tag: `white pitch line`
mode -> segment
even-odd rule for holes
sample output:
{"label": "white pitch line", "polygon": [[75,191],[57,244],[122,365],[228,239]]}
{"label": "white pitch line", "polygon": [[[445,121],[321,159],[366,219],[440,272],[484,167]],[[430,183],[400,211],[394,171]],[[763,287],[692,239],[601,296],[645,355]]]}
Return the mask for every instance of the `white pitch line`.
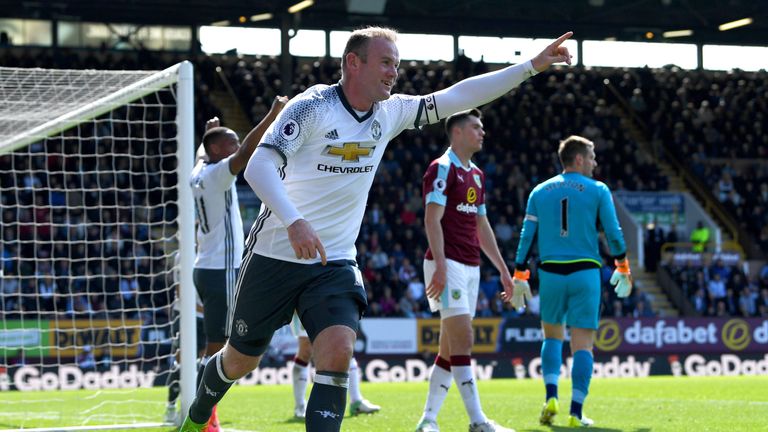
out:
{"label": "white pitch line", "polygon": [[[645,401],[652,403],[662,402],[679,403],[698,403],[721,404],[760,405],[758,406],[768,405],[768,401],[756,401],[734,400],[699,399],[672,399],[666,398],[662,399],[650,398]],[[627,401],[634,403],[638,403],[638,400],[634,398],[612,397],[607,397],[593,396],[592,399],[604,399],[614,401],[618,400]]]}

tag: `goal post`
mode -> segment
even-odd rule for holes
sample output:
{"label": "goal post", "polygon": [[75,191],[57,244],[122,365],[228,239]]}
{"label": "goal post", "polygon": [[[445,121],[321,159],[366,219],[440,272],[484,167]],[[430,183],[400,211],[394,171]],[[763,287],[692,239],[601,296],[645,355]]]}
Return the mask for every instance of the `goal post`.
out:
{"label": "goal post", "polygon": [[[180,332],[181,344],[180,356],[182,365],[181,370],[181,414],[187,413],[195,395],[196,372],[196,330],[196,296],[192,270],[194,266],[195,252],[195,223],[192,211],[180,211],[179,216],[179,225],[180,239],[185,239],[184,246],[179,251],[181,269],[187,270],[180,272],[181,304],[181,318],[180,328],[188,330]],[[185,127],[179,127],[178,149],[184,149],[184,153],[178,152],[179,166],[179,185],[184,185],[179,192],[179,208],[184,209],[194,209],[192,192],[186,180],[190,178],[193,167],[194,157],[194,116],[193,77],[191,63],[185,61],[180,69],[179,100],[177,114],[177,122]]]}
{"label": "goal post", "polygon": [[187,411],[195,392],[196,346],[195,291],[192,280],[195,240],[192,192],[187,183],[194,163],[194,103],[192,63],[185,61],[162,71],[113,71],[0,68],[0,396],[4,403],[0,415],[0,429],[77,430],[144,428],[163,425],[167,401],[165,381],[176,353],[171,343],[172,307],[179,309],[181,377],[181,412]]}

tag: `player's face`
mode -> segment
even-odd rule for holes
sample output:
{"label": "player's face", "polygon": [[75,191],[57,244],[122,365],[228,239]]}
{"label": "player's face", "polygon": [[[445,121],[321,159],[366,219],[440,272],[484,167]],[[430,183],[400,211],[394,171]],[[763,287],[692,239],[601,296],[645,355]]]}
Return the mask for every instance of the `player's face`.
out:
{"label": "player's face", "polygon": [[597,165],[595,158],[596,157],[593,146],[587,149],[587,155],[583,159],[582,174],[588,177],[592,177],[594,170]]}
{"label": "player's face", "polygon": [[365,86],[367,90],[367,96],[374,102],[385,100],[389,98],[398,75],[399,57],[399,53],[395,43],[383,38],[374,38],[368,42],[367,53],[367,61],[361,64],[361,71],[360,75],[361,79],[365,81]]}
{"label": "player's face", "polygon": [[219,159],[223,159],[231,155],[237,151],[239,147],[239,140],[236,133],[233,131],[228,131],[225,136],[224,136],[217,141],[218,152],[219,154]]}
{"label": "player's face", "polygon": [[470,115],[465,121],[461,128],[462,136],[462,140],[467,149],[474,153],[482,150],[482,146],[485,134],[482,121],[478,118]]}

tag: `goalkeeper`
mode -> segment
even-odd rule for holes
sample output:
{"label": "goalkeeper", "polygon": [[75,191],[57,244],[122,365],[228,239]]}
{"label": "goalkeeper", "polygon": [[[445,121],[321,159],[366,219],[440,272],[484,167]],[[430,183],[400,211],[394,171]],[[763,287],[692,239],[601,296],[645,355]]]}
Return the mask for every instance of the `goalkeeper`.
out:
{"label": "goalkeeper", "polygon": [[515,308],[525,307],[524,297],[530,298],[527,263],[533,241],[538,233],[538,248],[541,261],[538,271],[540,285],[541,315],[544,339],[541,351],[542,371],[546,388],[546,399],[540,418],[541,425],[551,425],[558,410],[558,380],[562,363],[563,323],[571,328],[572,376],[573,389],[569,421],[571,427],[589,426],[594,423],[584,415],[582,409],[588,390],[593,368],[593,342],[598,323],[601,288],[600,268],[602,260],[598,249],[598,225],[604,229],[616,266],[610,281],[619,297],[627,297],[633,287],[622,230],[619,224],[609,188],[603,183],[591,178],[596,165],[594,143],[580,136],[570,136],[559,144],[558,155],[563,169],[562,173],[536,186],[530,194],[515,262],[516,268],[513,279],[513,289],[505,291],[505,299],[510,300]]}

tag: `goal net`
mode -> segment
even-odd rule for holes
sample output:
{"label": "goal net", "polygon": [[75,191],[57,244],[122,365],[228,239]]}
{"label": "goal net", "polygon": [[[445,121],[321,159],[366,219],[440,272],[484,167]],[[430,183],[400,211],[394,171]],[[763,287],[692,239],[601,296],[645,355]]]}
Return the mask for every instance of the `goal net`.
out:
{"label": "goal net", "polygon": [[194,152],[192,66],[186,61],[164,71],[100,71],[0,68],[0,347],[0,391],[3,400],[0,412],[0,429],[65,430],[136,428],[162,425],[168,396],[164,386],[174,355],[171,340],[172,302],[181,303],[182,339],[182,405],[188,404],[194,392],[195,311],[191,272],[194,250],[194,232],[191,194],[187,185]]}

